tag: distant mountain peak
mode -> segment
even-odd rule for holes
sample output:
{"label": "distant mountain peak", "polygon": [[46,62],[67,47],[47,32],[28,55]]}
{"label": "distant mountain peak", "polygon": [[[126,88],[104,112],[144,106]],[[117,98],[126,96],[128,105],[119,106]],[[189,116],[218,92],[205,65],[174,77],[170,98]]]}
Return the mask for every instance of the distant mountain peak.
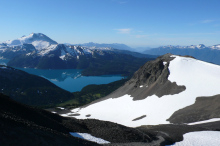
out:
{"label": "distant mountain peak", "polygon": [[20,38],[14,40],[10,40],[3,42],[5,43],[9,46],[19,46],[25,44],[31,44],[38,50],[44,49],[51,45],[52,44],[57,44],[57,42],[51,39],[47,36],[42,33],[32,33],[27,36],[25,36],[25,35]]}
{"label": "distant mountain peak", "polygon": [[[163,48],[166,49],[164,48],[169,49],[209,49],[220,50],[220,44],[209,46],[205,46],[204,44],[201,44],[197,45],[184,46],[176,45],[178,46],[170,45],[163,46],[157,47],[159,48]],[[157,49],[157,48],[153,48],[156,49]]]}
{"label": "distant mountain peak", "polygon": [[205,48],[207,47],[203,44],[199,44],[198,46],[197,44],[197,48]]}
{"label": "distant mountain peak", "polygon": [[220,50],[220,44],[215,45],[211,46],[212,49]]}

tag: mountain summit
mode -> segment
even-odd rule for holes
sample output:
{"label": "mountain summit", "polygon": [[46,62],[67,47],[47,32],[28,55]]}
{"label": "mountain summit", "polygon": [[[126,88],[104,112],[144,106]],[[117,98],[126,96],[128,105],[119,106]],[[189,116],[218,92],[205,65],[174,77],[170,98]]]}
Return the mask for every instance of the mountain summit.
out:
{"label": "mountain summit", "polygon": [[4,43],[8,45],[9,46],[17,46],[25,44],[32,44],[37,50],[41,49],[45,49],[46,48],[52,44],[57,44],[57,42],[51,39],[45,35],[41,33],[31,33],[30,35],[26,36],[24,36],[20,38],[13,40],[9,40],[2,43]]}

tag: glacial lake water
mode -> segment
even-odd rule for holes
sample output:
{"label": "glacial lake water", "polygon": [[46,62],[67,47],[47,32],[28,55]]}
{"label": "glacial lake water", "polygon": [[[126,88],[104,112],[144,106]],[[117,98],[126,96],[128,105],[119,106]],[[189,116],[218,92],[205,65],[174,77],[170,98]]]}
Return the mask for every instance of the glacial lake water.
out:
{"label": "glacial lake water", "polygon": [[[37,75],[43,77],[47,79],[51,82],[60,87],[68,91],[73,92],[77,91],[81,91],[82,88],[90,84],[97,84],[95,85],[104,84],[108,84],[108,83],[122,79],[123,77],[119,75],[100,76],[82,76],[81,74],[81,70],[75,69],[66,69],[48,70],[29,68],[16,68],[22,70],[31,74]],[[2,64],[7,65],[5,64],[9,61],[7,60],[0,59],[0,64]]]}

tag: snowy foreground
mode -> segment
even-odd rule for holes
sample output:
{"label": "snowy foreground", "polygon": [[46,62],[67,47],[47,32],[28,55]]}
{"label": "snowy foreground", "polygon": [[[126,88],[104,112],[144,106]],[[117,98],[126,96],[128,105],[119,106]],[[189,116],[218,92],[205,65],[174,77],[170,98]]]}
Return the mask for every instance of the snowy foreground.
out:
{"label": "snowy foreground", "polygon": [[101,144],[107,144],[111,142],[104,140],[100,138],[97,138],[91,135],[92,134],[84,133],[76,133],[70,132],[71,135],[75,137],[76,137],[90,141],[95,142]]}
{"label": "snowy foreground", "polygon": [[[151,125],[166,124],[170,123],[166,120],[176,111],[190,105],[194,104],[196,97],[211,96],[220,94],[220,88],[219,84],[220,80],[219,76],[220,74],[220,66],[219,66],[201,61],[191,58],[175,56],[175,59],[170,62],[169,68],[170,74],[168,78],[171,82],[175,82],[179,85],[184,85],[186,88],[186,90],[178,94],[172,95],[166,95],[159,98],[155,95],[150,96],[145,99],[141,100],[133,101],[133,98],[129,95],[125,95],[118,98],[110,99],[105,100],[91,105],[84,108],[73,109],[72,112],[81,114],[75,118],[82,119],[91,118],[119,123],[120,124],[131,127],[135,127],[143,125]],[[146,116],[140,120],[132,121],[133,119],[146,115]],[[70,112],[69,114],[64,114],[61,116],[69,116]],[[143,88],[149,88],[144,86],[140,86]],[[86,115],[91,115],[90,117],[86,117]]]}
{"label": "snowy foreground", "polygon": [[174,146],[218,146],[220,143],[220,132],[218,131],[202,131],[198,132],[192,132],[182,135],[184,136],[184,140],[180,142],[175,143]]}

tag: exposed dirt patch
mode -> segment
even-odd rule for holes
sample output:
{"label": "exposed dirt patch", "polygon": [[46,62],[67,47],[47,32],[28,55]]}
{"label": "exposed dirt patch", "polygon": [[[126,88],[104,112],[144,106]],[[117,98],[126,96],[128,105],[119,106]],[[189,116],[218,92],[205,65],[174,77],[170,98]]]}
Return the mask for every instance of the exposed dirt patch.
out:
{"label": "exposed dirt patch", "polygon": [[80,114],[71,114],[68,116],[80,116]]}
{"label": "exposed dirt patch", "polygon": [[142,116],[141,116],[132,120],[133,121],[141,120],[142,119],[148,116],[144,115]]}
{"label": "exposed dirt patch", "polygon": [[185,125],[180,125],[164,124],[166,125],[149,126],[143,126],[136,128],[139,129],[141,131],[149,133],[153,133],[158,137],[160,136],[164,138],[166,140],[161,144],[164,145],[169,145],[183,140],[183,134],[190,132],[197,131],[199,131],[208,130],[208,129],[201,127]]}
{"label": "exposed dirt patch", "polygon": [[134,128],[127,127],[122,125],[106,121],[101,121],[93,119],[87,119],[83,120],[74,120],[81,124],[86,126],[89,131],[93,136],[102,138],[113,143],[124,143],[137,142],[141,142],[148,143],[158,139],[157,138],[157,137],[149,133],[144,133]]}
{"label": "exposed dirt patch", "polygon": [[87,115],[86,116],[86,117],[90,117],[92,115],[89,114]]}

